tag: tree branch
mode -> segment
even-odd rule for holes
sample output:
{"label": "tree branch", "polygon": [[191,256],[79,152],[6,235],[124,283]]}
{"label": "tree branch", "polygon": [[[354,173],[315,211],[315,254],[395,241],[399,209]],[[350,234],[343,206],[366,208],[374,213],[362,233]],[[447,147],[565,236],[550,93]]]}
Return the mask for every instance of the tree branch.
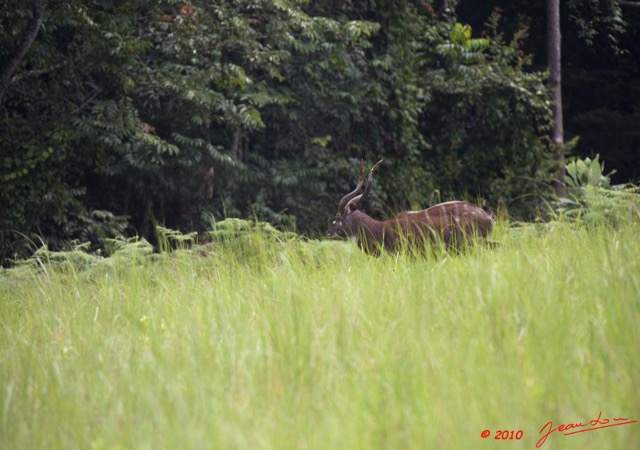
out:
{"label": "tree branch", "polygon": [[14,55],[0,71],[0,105],[4,96],[9,87],[12,82],[13,74],[20,63],[27,53],[35,40],[44,20],[44,14],[45,6],[43,1],[38,1],[33,8],[33,16],[26,30],[23,38]]}
{"label": "tree branch", "polygon": [[69,61],[66,61],[46,68],[34,70],[26,71],[12,77],[10,83],[13,83],[26,78],[36,77],[42,75],[49,73],[67,65]]}
{"label": "tree branch", "polygon": [[91,96],[84,100],[70,115],[74,115],[80,111],[93,102],[93,101],[102,91],[102,89],[98,87],[95,87],[95,89]]}
{"label": "tree branch", "polygon": [[624,6],[640,8],[640,1],[621,0],[619,0],[620,5]]}

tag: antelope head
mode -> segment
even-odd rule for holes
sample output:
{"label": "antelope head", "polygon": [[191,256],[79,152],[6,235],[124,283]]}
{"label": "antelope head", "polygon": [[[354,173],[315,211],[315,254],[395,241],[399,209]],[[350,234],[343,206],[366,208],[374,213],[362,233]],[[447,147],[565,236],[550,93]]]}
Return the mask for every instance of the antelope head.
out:
{"label": "antelope head", "polygon": [[366,222],[374,220],[357,209],[358,205],[368,196],[373,186],[373,176],[379,166],[384,161],[381,160],[373,166],[368,175],[366,183],[363,192],[359,194],[364,184],[364,161],[360,162],[360,172],[358,182],[356,188],[351,192],[346,195],[340,200],[337,213],[335,217],[331,222],[326,234],[328,237],[335,238],[350,239],[357,242],[359,232],[362,232],[362,227],[366,226]]}

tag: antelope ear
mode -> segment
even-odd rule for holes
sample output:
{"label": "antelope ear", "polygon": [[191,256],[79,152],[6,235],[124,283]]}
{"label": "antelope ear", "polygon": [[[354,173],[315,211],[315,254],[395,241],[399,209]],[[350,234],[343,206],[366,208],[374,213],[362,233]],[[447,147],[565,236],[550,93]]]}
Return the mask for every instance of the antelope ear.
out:
{"label": "antelope ear", "polygon": [[350,212],[352,212],[356,210],[357,206],[353,203],[352,203],[348,205],[348,208]]}

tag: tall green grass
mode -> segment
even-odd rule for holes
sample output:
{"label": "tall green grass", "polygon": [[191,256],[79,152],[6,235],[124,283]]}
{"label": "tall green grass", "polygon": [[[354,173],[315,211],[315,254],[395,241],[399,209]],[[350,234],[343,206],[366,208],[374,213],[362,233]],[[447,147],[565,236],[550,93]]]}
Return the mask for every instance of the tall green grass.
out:
{"label": "tall green grass", "polygon": [[[640,419],[640,227],[630,222],[614,229],[602,226],[588,229],[557,223],[516,228],[498,225],[493,240],[502,243],[494,247],[476,247],[463,254],[366,256],[350,243],[274,241],[259,233],[248,238],[212,244],[209,248],[150,255],[146,247],[125,247],[106,260],[67,256],[53,259],[45,253],[25,266],[3,271],[0,278],[0,449],[375,449],[501,449],[534,449],[543,425],[584,422],[598,417]],[[542,449],[640,449],[640,422],[567,436],[553,432]],[[523,439],[504,442],[494,440],[497,430],[523,430]],[[492,432],[489,438],[480,437],[483,429]]]}

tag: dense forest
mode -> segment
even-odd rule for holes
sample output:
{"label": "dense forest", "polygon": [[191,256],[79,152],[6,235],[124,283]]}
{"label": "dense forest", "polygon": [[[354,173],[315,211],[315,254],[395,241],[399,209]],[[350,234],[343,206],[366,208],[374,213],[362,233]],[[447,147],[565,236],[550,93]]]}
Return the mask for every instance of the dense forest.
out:
{"label": "dense forest", "polygon": [[[354,186],[359,161],[373,162],[385,158],[366,208],[376,217],[453,198],[465,198],[522,219],[546,216],[554,199],[551,99],[546,81],[546,2],[491,0],[208,0],[194,1],[4,0],[0,15],[0,254],[2,260],[27,252],[42,240],[55,247],[71,240],[90,241],[98,248],[106,237],[135,234],[151,238],[156,223],[185,231],[206,229],[212,222],[227,217],[257,218],[310,235],[324,229],[340,198]],[[611,0],[569,0],[561,2],[566,155],[605,159],[616,183],[634,182],[640,175],[640,53],[640,2]]]}

